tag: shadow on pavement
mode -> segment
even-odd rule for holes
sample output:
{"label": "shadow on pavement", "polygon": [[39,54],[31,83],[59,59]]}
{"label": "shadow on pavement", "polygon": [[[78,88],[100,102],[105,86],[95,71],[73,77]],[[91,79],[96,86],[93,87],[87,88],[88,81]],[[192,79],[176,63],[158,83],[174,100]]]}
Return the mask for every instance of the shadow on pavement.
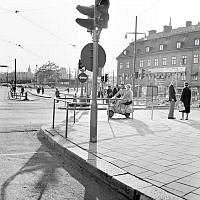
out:
{"label": "shadow on pavement", "polygon": [[200,130],[200,122],[199,121],[188,119],[190,120],[178,120],[178,122],[183,124],[191,126],[193,128]]}
{"label": "shadow on pavement", "polygon": [[[86,200],[97,200],[95,199],[103,200],[107,200],[112,199],[113,195],[120,195],[114,193],[107,187],[100,187],[96,180],[81,167],[78,168],[74,166],[70,160],[64,159],[61,155],[46,147],[44,139],[43,139],[38,132],[38,139],[40,140],[41,144],[40,148],[36,152],[20,170],[16,173],[8,178],[3,184],[1,188],[1,200],[6,200],[7,198],[6,191],[9,186],[18,176],[29,173],[33,174],[35,172],[39,170],[43,173],[39,175],[31,190],[31,193],[34,193],[35,199],[39,200],[43,199],[43,195],[46,190],[48,191],[49,185],[55,185],[59,182],[56,171],[57,172],[58,168],[62,168],[72,177],[81,184],[84,188],[83,199]],[[96,166],[96,161],[97,157],[95,156],[97,151],[97,146],[94,144],[90,144],[90,152],[91,152],[88,156],[88,160],[91,165]],[[68,187],[73,188],[73,185],[68,181],[66,175],[66,183],[64,186]],[[73,193],[76,194],[76,192],[81,192],[74,189]],[[125,199],[124,197],[120,197],[121,200]],[[113,199],[119,199],[117,197]]]}

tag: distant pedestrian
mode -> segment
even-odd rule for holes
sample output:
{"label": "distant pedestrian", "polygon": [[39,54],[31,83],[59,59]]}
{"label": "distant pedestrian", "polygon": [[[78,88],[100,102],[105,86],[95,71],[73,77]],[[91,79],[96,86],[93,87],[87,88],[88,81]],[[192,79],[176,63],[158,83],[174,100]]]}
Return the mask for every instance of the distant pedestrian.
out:
{"label": "distant pedestrian", "polygon": [[67,87],[67,91],[69,95],[69,87]]}
{"label": "distant pedestrian", "polygon": [[41,87],[42,95],[44,94],[44,87],[43,86]]}
{"label": "distant pedestrian", "polygon": [[22,97],[24,93],[24,87],[22,85],[21,89],[21,93],[20,93]]}
{"label": "distant pedestrian", "polygon": [[40,94],[40,87],[38,87],[37,90],[37,94]]}
{"label": "distant pedestrian", "polygon": [[117,84],[113,89],[113,97],[119,90],[119,88]]}
{"label": "distant pedestrian", "polygon": [[[113,94],[113,92],[110,85],[109,85],[107,90],[106,93],[107,98],[112,98]],[[108,100],[105,101],[108,103]]]}
{"label": "distant pedestrian", "polygon": [[181,101],[183,102],[185,108],[182,112],[181,110],[182,114],[182,116],[181,120],[184,120],[184,113],[186,113],[186,117],[185,120],[188,120],[188,116],[190,112],[190,108],[191,96],[191,91],[189,87],[189,84],[187,83],[185,83],[185,86],[183,90],[182,91],[181,97],[180,100]]}
{"label": "distant pedestrian", "polygon": [[[60,93],[58,89],[56,88],[55,94],[56,98],[60,98]],[[59,102],[57,99],[57,104]]]}
{"label": "distant pedestrian", "polygon": [[169,86],[169,98],[170,106],[168,115],[168,119],[175,119],[174,115],[174,111],[176,99],[176,94],[173,84],[173,80]]}

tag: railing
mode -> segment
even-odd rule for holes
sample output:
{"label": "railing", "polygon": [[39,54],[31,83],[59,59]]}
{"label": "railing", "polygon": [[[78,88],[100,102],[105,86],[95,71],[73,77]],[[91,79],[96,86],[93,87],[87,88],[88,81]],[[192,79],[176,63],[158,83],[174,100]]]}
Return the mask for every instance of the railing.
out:
{"label": "railing", "polygon": [[8,94],[8,99],[12,99],[10,98],[15,99],[22,99],[24,96],[24,100],[28,100],[28,96],[27,92],[22,93],[18,92],[20,93],[14,92],[9,91]]}

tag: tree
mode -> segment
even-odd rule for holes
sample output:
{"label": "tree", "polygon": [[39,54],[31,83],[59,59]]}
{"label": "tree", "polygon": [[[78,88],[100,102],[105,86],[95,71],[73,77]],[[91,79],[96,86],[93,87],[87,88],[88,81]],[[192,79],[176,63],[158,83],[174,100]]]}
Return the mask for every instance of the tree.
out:
{"label": "tree", "polygon": [[56,84],[60,76],[59,71],[59,65],[58,67],[55,63],[47,61],[49,62],[47,63],[42,65],[35,74],[36,79],[37,77],[37,82],[39,83],[43,83],[53,85],[51,84],[55,85],[55,82]]}

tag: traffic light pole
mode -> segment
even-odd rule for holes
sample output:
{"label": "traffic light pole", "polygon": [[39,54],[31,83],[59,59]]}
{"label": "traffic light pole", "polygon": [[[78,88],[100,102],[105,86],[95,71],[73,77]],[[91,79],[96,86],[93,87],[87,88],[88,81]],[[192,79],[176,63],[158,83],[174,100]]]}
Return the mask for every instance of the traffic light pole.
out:
{"label": "traffic light pole", "polygon": [[93,31],[93,74],[92,91],[92,100],[91,104],[90,121],[90,142],[97,142],[97,83],[98,65],[98,51],[99,31],[97,28],[96,21],[96,8],[94,5],[94,27],[95,27]]}

